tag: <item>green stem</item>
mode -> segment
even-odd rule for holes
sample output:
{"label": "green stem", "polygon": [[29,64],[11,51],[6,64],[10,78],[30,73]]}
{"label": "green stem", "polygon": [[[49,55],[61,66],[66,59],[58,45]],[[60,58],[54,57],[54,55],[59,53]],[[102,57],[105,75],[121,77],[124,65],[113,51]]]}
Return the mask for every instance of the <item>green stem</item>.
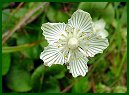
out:
{"label": "green stem", "polygon": [[2,53],[10,53],[20,51],[25,49],[30,48],[40,43],[41,43],[41,41],[37,41],[29,44],[27,44],[16,46],[6,47],[2,47]]}
{"label": "green stem", "polygon": [[127,54],[127,52],[125,52],[121,62],[119,68],[118,69],[117,76],[119,77],[122,72],[122,69],[126,60]]}

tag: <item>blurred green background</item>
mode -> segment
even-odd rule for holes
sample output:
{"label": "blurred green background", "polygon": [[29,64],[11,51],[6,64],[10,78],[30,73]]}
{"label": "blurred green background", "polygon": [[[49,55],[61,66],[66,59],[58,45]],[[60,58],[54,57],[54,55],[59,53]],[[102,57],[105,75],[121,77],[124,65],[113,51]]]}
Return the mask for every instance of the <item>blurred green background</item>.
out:
{"label": "blurred green background", "polygon": [[[35,92],[39,93],[44,92],[65,92],[96,93],[101,93],[105,92],[112,93],[110,92],[116,93],[120,93],[118,92],[125,93],[127,90],[127,3],[125,2],[74,2],[61,3],[49,2],[11,2],[7,3],[2,3],[2,91],[7,93],[18,92],[27,92],[31,93]],[[40,54],[48,43],[47,42],[42,34],[41,25],[47,22],[67,22],[73,12],[79,8],[90,13],[93,20],[98,20],[102,18],[106,21],[106,29],[109,33],[108,40],[109,38],[109,47],[105,50],[103,54],[97,54],[94,58],[90,58],[90,60],[88,63],[89,71],[85,77],[81,77],[73,78],[67,69],[65,65],[52,65],[51,67],[47,67],[43,65],[43,61],[39,59]]]}

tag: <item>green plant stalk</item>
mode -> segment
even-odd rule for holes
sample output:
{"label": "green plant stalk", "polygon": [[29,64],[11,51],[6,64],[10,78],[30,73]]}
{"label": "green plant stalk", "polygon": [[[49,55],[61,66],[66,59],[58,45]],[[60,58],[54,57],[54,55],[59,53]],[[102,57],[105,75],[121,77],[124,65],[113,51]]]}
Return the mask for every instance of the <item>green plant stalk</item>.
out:
{"label": "green plant stalk", "polygon": [[122,74],[122,69],[126,60],[127,54],[127,52],[125,52],[121,62],[119,68],[118,67],[117,77],[120,77],[121,72]]}
{"label": "green plant stalk", "polygon": [[122,68],[127,57],[127,52],[125,52],[120,65],[118,69],[118,71],[116,75],[117,75],[117,77],[115,81],[114,81],[110,87],[113,87],[118,81],[119,83],[120,76],[122,72]]}
{"label": "green plant stalk", "polygon": [[29,44],[27,44],[16,46],[7,47],[6,45],[6,47],[2,47],[2,53],[10,53],[19,51],[30,48],[36,45],[37,45],[43,41],[37,41]]}

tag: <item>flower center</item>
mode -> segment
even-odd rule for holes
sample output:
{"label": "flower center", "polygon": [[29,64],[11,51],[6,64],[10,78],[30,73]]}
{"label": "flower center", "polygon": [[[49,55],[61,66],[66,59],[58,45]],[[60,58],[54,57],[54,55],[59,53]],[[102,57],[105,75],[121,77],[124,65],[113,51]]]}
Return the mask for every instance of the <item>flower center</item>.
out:
{"label": "flower center", "polygon": [[78,40],[75,38],[70,38],[68,42],[68,46],[70,49],[74,49],[78,47]]}

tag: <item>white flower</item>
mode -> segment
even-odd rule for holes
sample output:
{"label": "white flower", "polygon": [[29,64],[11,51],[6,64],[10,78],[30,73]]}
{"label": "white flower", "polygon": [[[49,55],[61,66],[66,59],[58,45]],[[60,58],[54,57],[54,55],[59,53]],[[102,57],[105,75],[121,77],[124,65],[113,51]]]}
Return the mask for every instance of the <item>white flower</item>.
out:
{"label": "white flower", "polygon": [[62,23],[48,23],[42,24],[42,25],[41,29],[43,30],[43,34],[48,42],[50,44],[46,47],[45,47],[44,51],[41,53],[40,58],[41,59],[44,61],[44,65],[49,66],[50,66],[53,64],[59,64],[63,65],[64,63],[69,66],[66,67],[70,70],[70,73],[72,73],[73,77],[76,77],[80,75],[83,76],[85,76],[88,71],[88,65],[87,67],[88,58],[86,57],[95,57],[93,56],[99,53],[102,53],[104,49],[106,49],[109,44],[107,38],[102,38],[93,31],[93,24],[92,19],[89,13],[82,11],[80,9],[73,13],[72,17],[68,20],[68,24]]}
{"label": "white flower", "polygon": [[102,19],[99,20],[94,22],[94,28],[93,28],[96,33],[97,31],[98,35],[99,35],[103,38],[106,38],[108,35],[108,33],[105,29],[105,25],[106,25],[105,21]]}

